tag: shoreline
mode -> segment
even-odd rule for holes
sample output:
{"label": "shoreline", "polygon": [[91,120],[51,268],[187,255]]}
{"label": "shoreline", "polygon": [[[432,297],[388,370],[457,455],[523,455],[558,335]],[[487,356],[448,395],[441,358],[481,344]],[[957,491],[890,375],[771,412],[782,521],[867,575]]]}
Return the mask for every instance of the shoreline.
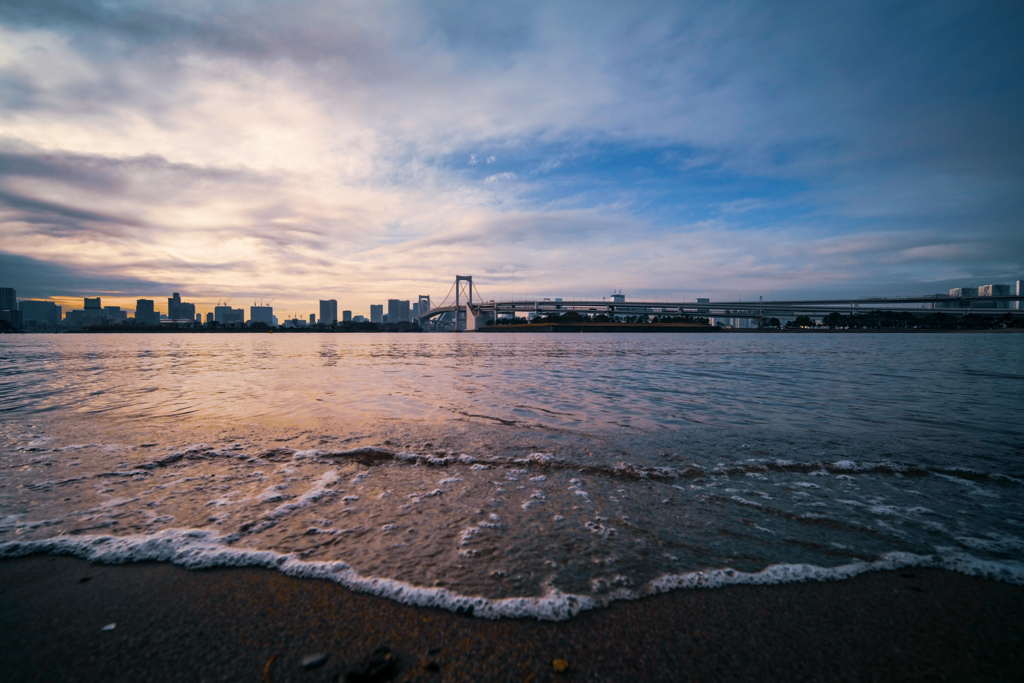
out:
{"label": "shoreline", "polygon": [[[797,329],[720,328],[708,326],[677,326],[670,324],[624,324],[620,327],[604,324],[595,324],[601,328],[577,324],[533,324],[516,326],[509,325],[491,326],[483,329],[458,334],[487,333],[702,333],[729,334],[807,334],[822,335],[847,334],[1024,334],[1024,328],[964,329],[941,329],[921,328],[899,329]],[[122,329],[47,331],[17,331],[0,333],[6,335],[56,335],[151,334],[267,334],[269,330],[237,329],[152,329]],[[273,330],[274,334],[431,334],[456,334],[452,332],[429,332],[422,330],[299,330]]]}
{"label": "shoreline", "polygon": [[[523,619],[485,620],[356,593],[326,580],[292,578],[267,568],[189,570],[166,563],[104,565],[66,556],[36,555],[0,560],[0,667],[11,680],[336,680],[380,646],[390,647],[399,668],[394,680],[440,681],[667,680],[1013,680],[1024,667],[1024,587],[937,569],[870,572],[841,581],[683,589],[634,601],[620,601],[557,623]],[[300,665],[304,656],[318,652],[329,655],[324,665],[306,670]],[[569,670],[557,675],[550,664],[557,658],[568,661]]]}

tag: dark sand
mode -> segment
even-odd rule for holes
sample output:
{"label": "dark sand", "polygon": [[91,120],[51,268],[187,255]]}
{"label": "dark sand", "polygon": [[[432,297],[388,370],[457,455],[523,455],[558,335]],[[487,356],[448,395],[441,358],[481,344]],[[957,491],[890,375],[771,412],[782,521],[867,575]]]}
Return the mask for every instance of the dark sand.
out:
{"label": "dark sand", "polygon": [[[635,602],[623,602],[558,623],[523,620],[487,621],[433,609],[416,608],[352,592],[326,581],[293,579],[262,568],[190,571],[166,564],[98,565],[67,557],[35,556],[0,561],[0,678],[4,681],[333,681],[376,648],[389,645],[401,665],[395,680],[450,681],[783,681],[1024,680],[1024,587],[934,570],[870,573],[848,581],[679,591]],[[318,650],[330,654],[321,668],[303,670],[301,658]],[[569,671],[555,675],[551,663],[557,657],[569,661]],[[106,633],[100,628],[113,621],[117,628]]]}

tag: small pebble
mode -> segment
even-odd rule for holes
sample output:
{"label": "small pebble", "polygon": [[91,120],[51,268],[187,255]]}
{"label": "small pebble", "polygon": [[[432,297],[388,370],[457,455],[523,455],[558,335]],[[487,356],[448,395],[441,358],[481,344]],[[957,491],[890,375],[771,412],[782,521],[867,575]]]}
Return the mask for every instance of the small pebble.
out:
{"label": "small pebble", "polygon": [[113,631],[116,627],[116,623],[111,623],[102,627],[101,631]]}
{"label": "small pebble", "polygon": [[328,654],[325,652],[317,652],[307,655],[303,658],[301,664],[304,669],[312,669],[320,666],[324,664],[328,658]]}
{"label": "small pebble", "polygon": [[352,669],[347,672],[344,681],[348,683],[381,683],[392,680],[398,670],[397,663],[390,649],[386,647],[380,647]]}
{"label": "small pebble", "polygon": [[564,659],[555,659],[552,663],[553,670],[557,673],[562,673],[566,671],[569,667],[569,663]]}

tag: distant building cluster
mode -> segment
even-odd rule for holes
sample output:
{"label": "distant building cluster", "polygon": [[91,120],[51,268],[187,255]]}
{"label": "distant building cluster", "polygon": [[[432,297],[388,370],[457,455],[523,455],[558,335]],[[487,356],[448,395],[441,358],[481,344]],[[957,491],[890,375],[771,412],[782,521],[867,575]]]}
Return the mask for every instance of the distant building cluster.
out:
{"label": "distant building cluster", "polygon": [[[48,332],[81,330],[86,328],[124,324],[143,326],[210,326],[241,327],[259,324],[274,327],[303,328],[372,322],[377,323],[409,323],[418,317],[420,302],[411,306],[409,300],[392,299],[387,302],[388,312],[384,314],[382,305],[370,305],[370,316],[354,315],[351,310],[342,310],[339,317],[338,301],[333,299],[319,301],[319,315],[310,313],[307,320],[294,315],[280,323],[271,305],[258,301],[249,307],[248,318],[243,308],[233,308],[225,302],[220,302],[204,317],[196,311],[196,304],[182,300],[180,293],[176,292],[167,298],[167,314],[160,313],[153,299],[137,299],[134,314],[117,306],[103,306],[100,296],[83,298],[83,308],[65,311],[52,300],[18,300],[15,288],[0,288],[0,327],[18,330]],[[429,297],[421,297],[421,301],[426,301],[429,307]]]}
{"label": "distant building cluster", "polygon": [[[987,309],[1024,310],[1024,302],[1007,300],[1000,300],[996,297],[1003,297],[1024,296],[1024,280],[1017,280],[1011,284],[990,284],[973,287],[960,287],[949,289],[947,295],[936,295],[936,297],[944,297],[944,300],[933,303],[929,306],[934,309],[955,308],[968,307],[972,309]],[[977,297],[994,297],[994,301],[978,301]],[[967,304],[963,303],[962,299],[974,299]]]}
{"label": "distant building cluster", "polygon": [[[389,298],[385,304],[370,305],[369,318],[340,309],[336,299],[319,300],[318,314],[308,314],[308,318],[293,313],[280,322],[271,305],[258,299],[249,308],[247,317],[244,308],[232,308],[227,301],[220,302],[204,316],[196,311],[196,303],[185,301],[177,291],[167,298],[166,313],[161,313],[153,299],[137,299],[134,312],[115,306],[103,306],[100,297],[85,297],[82,308],[65,311],[56,302],[47,300],[18,300],[14,288],[0,288],[0,331],[17,330],[45,332],[74,331],[90,328],[129,325],[143,327],[236,328],[361,329],[349,326],[365,323],[402,326],[412,323],[432,310],[430,296],[420,295],[416,301]],[[983,315],[1001,311],[1024,311],[1024,279],[1010,283],[951,288],[947,294],[935,294],[915,299],[927,309],[945,309],[958,314],[977,311]],[[718,325],[734,328],[760,326],[764,315],[796,317],[794,312],[763,310],[756,320],[750,316],[748,307],[713,307],[709,299],[696,299],[696,315]],[[662,309],[645,304],[634,306],[627,304],[621,291],[610,295],[609,314],[614,321],[631,317],[645,320],[665,313]],[[459,326],[454,309],[448,308],[425,327],[434,330],[452,329]],[[491,318],[466,311],[475,322],[463,329],[476,329],[481,319],[486,325]],[[557,312],[562,310],[561,298],[549,305]],[[820,319],[827,314],[810,311],[812,317]],[[526,319],[540,314],[534,311]]]}

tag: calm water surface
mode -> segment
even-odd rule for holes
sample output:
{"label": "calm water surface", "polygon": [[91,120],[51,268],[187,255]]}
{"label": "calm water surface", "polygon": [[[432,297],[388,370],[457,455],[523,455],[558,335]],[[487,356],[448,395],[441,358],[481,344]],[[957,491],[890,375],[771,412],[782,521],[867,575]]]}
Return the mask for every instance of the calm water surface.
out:
{"label": "calm water surface", "polygon": [[298,575],[319,576],[407,602],[474,609],[477,614],[564,617],[586,608],[680,586],[843,577],[874,567],[930,565],[1024,583],[1024,336],[1011,334],[659,335],[232,335],[158,335],[0,336],[0,556],[43,551],[65,552],[103,561],[162,559],[190,566],[261,565]]}

